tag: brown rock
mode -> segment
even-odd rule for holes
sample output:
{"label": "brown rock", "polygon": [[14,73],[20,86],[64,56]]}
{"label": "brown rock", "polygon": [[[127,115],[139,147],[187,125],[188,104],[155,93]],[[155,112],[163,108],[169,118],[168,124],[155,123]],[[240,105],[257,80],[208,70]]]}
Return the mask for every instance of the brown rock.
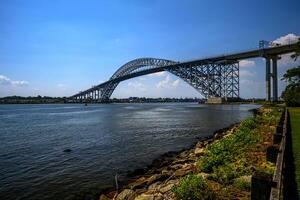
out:
{"label": "brown rock", "polygon": [[164,198],[164,196],[162,194],[158,193],[159,194],[155,194],[155,200],[163,200]]}
{"label": "brown rock", "polygon": [[165,169],[164,168],[161,172],[161,174],[168,176],[171,176],[173,174],[169,171],[171,170]]}
{"label": "brown rock", "polygon": [[160,191],[161,193],[165,193],[171,190],[174,185],[175,184],[167,184],[167,185],[161,188]]}
{"label": "brown rock", "polygon": [[214,134],[214,139],[219,139],[223,136],[222,133],[218,133]]}
{"label": "brown rock", "polygon": [[179,179],[173,179],[175,180],[170,180],[166,183],[168,184],[170,184],[177,185],[179,183]]}
{"label": "brown rock", "polygon": [[107,195],[102,194],[99,198],[99,200],[112,200],[106,196]]}
{"label": "brown rock", "polygon": [[116,191],[112,191],[107,194],[106,195],[108,198],[113,199],[115,197],[116,193]]}
{"label": "brown rock", "polygon": [[162,175],[160,174],[154,174],[154,175],[147,179],[147,184],[150,185],[151,184],[162,177]]}
{"label": "brown rock", "polygon": [[145,189],[137,189],[135,190],[136,196],[141,194],[147,192],[148,190],[144,188]]}
{"label": "brown rock", "polygon": [[180,170],[176,170],[174,173],[175,176],[177,177],[181,177],[186,175],[192,171],[187,171],[183,169],[178,169]]}
{"label": "brown rock", "polygon": [[186,157],[187,156],[189,152],[188,151],[184,151],[178,155],[181,157]]}
{"label": "brown rock", "polygon": [[194,151],[195,155],[198,156],[203,155],[205,150],[205,148],[196,148]]}
{"label": "brown rock", "polygon": [[146,177],[141,177],[139,178],[133,182],[128,185],[128,187],[132,189],[141,188],[145,187],[146,184],[148,180]]}
{"label": "brown rock", "polygon": [[159,190],[161,183],[162,182],[156,182],[152,184],[147,188],[150,190],[154,190],[155,191]]}
{"label": "brown rock", "polygon": [[175,165],[171,165],[170,168],[173,169],[178,170],[176,169],[182,168],[182,164],[173,164]]}
{"label": "brown rock", "polygon": [[134,191],[130,189],[125,189],[119,194],[118,195],[116,199],[117,200],[130,200],[134,199],[136,195]]}
{"label": "brown rock", "polygon": [[142,194],[138,196],[134,199],[137,200],[154,200],[155,198],[156,197],[152,194]]}

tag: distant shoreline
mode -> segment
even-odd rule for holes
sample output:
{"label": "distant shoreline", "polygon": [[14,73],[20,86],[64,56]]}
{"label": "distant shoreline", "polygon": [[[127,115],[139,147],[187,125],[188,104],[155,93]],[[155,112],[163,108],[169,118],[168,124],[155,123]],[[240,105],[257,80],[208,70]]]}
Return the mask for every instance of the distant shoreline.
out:
{"label": "distant shoreline", "polygon": [[[156,98],[137,97],[121,98],[120,99],[114,98],[110,99],[106,102],[102,102],[93,100],[82,100],[82,102],[75,102],[71,101],[66,97],[49,97],[45,96],[29,97],[14,96],[10,96],[8,97],[4,97],[0,98],[0,104],[4,105],[5,104],[68,104],[72,103],[77,104],[98,104],[121,103],[188,103],[186,102],[195,103],[199,103],[201,104],[206,102],[206,99],[202,98],[160,98],[162,97]],[[260,103],[265,100],[263,99],[241,99],[241,98],[233,101],[227,102],[225,102],[225,104],[232,103]]]}

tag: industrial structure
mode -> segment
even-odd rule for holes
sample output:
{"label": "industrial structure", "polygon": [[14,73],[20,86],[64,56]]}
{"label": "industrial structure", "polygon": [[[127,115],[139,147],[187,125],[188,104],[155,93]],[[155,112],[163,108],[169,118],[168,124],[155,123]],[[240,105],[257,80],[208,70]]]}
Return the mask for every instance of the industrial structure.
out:
{"label": "industrial structure", "polygon": [[[120,82],[126,80],[140,76],[163,71],[169,72],[179,77],[197,90],[200,94],[206,98],[215,98],[230,99],[239,97],[239,61],[245,59],[260,57],[264,57],[266,61],[266,101],[278,101],[278,95],[277,61],[280,55],[300,51],[300,41],[296,43],[285,45],[276,45],[272,47],[268,47],[262,46],[258,49],[231,54],[199,59],[186,62],[177,62],[169,60],[152,58],[141,58],[133,60],[120,67],[112,76],[108,81],[92,87],[84,91],[82,91],[70,97],[73,102],[85,102],[89,101],[98,102],[107,102],[111,96],[113,92]],[[271,96],[271,84],[272,86],[272,99]]]}

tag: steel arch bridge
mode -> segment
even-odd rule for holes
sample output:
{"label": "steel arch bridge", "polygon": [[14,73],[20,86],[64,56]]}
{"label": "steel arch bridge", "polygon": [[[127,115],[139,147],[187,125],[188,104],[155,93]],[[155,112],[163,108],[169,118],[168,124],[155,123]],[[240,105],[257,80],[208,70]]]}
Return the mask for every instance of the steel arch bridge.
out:
{"label": "steel arch bridge", "polygon": [[[126,80],[136,77],[153,73],[164,71],[169,72],[179,77],[197,90],[200,94],[206,98],[214,97],[231,98],[239,98],[239,60],[260,57],[266,58],[266,100],[271,101],[271,84],[272,86],[272,101],[278,101],[278,95],[277,61],[281,55],[296,52],[298,55],[300,51],[300,38],[298,42],[285,45],[278,45],[265,48],[264,46],[257,49],[230,54],[198,59],[186,62],[177,62],[169,60],[153,58],[141,58],[133,60],[120,67],[112,76],[108,81],[92,87],[84,91],[82,91],[70,97],[74,101],[81,101],[86,100],[104,102],[110,98],[113,92],[120,82]],[[272,71],[271,68],[271,62],[272,64]]]}
{"label": "steel arch bridge", "polygon": [[229,61],[211,62],[207,61],[200,63],[181,63],[169,60],[153,58],[140,58],[131,61],[122,66],[113,74],[109,80],[87,90],[80,92],[70,98],[77,100],[84,100],[107,101],[111,96],[113,92],[120,82],[126,80],[136,77],[153,73],[164,71],[169,72],[179,77],[198,91],[203,96],[207,98],[214,97],[235,98],[239,97],[239,66],[238,61]]}

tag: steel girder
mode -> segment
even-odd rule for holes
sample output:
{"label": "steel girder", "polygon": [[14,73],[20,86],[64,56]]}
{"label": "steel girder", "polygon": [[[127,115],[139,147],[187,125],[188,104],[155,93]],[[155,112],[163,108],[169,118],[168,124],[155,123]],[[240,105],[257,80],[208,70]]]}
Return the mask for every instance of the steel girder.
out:
{"label": "steel girder", "polygon": [[[176,64],[177,62],[172,61],[163,59],[149,58],[139,58],[141,59],[136,59],[131,61],[127,63],[121,67],[114,73],[110,79],[111,80],[136,72],[153,68],[166,66]],[[119,83],[119,82],[115,83],[110,83],[105,87],[102,89],[101,98],[104,99],[109,99],[115,89]]]}
{"label": "steel girder", "polygon": [[209,63],[198,65],[194,64],[186,65],[181,65],[167,69],[168,71],[182,79],[197,90],[201,94],[206,98],[213,97],[235,98],[239,97],[239,62],[223,62],[221,63]]}
{"label": "steel girder", "polygon": [[140,72],[152,69],[164,67],[164,70],[169,72],[179,77],[197,90],[202,95],[207,98],[212,97],[234,98],[239,97],[239,66],[238,61],[230,61],[198,63],[182,64],[169,60],[150,58],[141,58],[128,62],[117,70],[108,81],[78,94],[73,96],[74,98],[83,99],[91,99],[108,100],[123,77]]}

